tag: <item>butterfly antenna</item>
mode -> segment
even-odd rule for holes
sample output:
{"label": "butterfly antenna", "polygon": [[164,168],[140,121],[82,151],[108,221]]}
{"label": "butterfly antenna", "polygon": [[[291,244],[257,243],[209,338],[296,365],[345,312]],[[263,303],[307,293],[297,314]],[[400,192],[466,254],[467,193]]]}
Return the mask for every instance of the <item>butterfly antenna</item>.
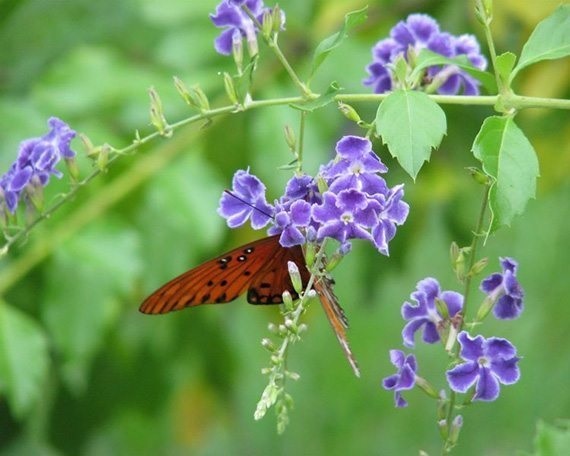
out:
{"label": "butterfly antenna", "polygon": [[229,190],[225,189],[224,192],[246,205],[264,215],[271,219],[274,219],[274,217],[266,212],[262,210],[248,202],[236,195]]}

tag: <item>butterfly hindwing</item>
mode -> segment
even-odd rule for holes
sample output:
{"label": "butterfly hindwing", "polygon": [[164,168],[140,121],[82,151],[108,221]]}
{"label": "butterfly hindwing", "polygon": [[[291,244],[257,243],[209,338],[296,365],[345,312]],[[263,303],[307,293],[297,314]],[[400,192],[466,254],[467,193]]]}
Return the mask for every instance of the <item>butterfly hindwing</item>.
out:
{"label": "butterfly hindwing", "polygon": [[333,282],[325,276],[315,282],[314,287],[320,299],[323,308],[347,359],[357,377],[360,377],[360,371],[356,360],[352,352],[347,338],[346,331],[348,327],[348,320],[332,288]]}
{"label": "butterfly hindwing", "polygon": [[310,278],[310,274],[306,267],[303,252],[300,246],[295,246],[288,248],[282,248],[276,251],[273,258],[268,258],[266,264],[254,277],[248,290],[247,299],[250,304],[279,304],[283,302],[282,295],[285,290],[291,293],[293,299],[300,297],[293,287],[288,270],[288,262],[291,261],[295,263],[299,269],[303,286],[306,286]]}
{"label": "butterfly hindwing", "polygon": [[[278,236],[271,236],[250,243],[226,253],[184,273],[168,282],[148,297],[139,308],[141,312],[151,314],[159,314],[203,304],[224,303],[232,301],[249,289],[259,272],[268,268],[268,258],[270,263],[287,256],[286,249],[279,244]],[[289,274],[285,271],[287,278]]]}

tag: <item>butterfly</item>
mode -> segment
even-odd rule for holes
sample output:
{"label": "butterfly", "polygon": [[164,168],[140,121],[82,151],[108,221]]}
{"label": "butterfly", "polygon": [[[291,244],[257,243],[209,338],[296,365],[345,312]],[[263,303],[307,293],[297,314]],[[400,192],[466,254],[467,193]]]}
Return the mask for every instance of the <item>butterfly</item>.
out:
{"label": "butterfly", "polygon": [[[176,277],[158,289],[145,299],[140,308],[141,312],[147,314],[162,314],[204,304],[229,303],[247,291],[247,301],[252,304],[279,304],[283,302],[282,293],[287,290],[295,300],[299,297],[292,284],[288,270],[288,262],[292,261],[298,266],[304,289],[310,280],[310,273],[307,268],[302,248],[298,246],[287,248],[279,244],[279,234],[251,242],[204,263]],[[348,327],[348,320],[333,290],[333,280],[324,275],[317,278],[313,285],[336,336],[356,376],[360,376],[359,368],[350,348],[346,334]]]}

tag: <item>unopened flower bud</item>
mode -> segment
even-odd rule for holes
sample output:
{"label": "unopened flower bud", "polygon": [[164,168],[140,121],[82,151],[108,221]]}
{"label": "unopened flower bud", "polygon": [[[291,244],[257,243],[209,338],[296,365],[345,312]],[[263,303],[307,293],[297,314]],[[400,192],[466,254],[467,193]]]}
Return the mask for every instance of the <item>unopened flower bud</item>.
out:
{"label": "unopened flower bud", "polygon": [[297,146],[295,134],[293,130],[289,125],[285,125],[284,130],[284,132],[285,140],[290,150],[294,152],[295,151]]}
{"label": "unopened flower bud", "polygon": [[482,185],[489,186],[492,182],[492,178],[477,167],[466,167],[467,170],[475,181],[480,184]]}
{"label": "unopened flower bud", "polygon": [[97,167],[100,171],[104,171],[108,168],[107,167],[109,156],[111,150],[111,146],[107,144],[104,144],[104,145],[100,147],[98,151],[96,163]]}
{"label": "unopened flower bud", "polygon": [[293,261],[288,261],[288,269],[294,290],[298,293],[301,293],[303,290],[303,286],[299,268]]}
{"label": "unopened flower bud", "polygon": [[283,12],[277,4],[273,7],[272,11],[273,21],[273,33],[277,33],[283,29],[285,17]]}
{"label": "unopened flower bud", "polygon": [[182,80],[176,76],[173,76],[174,85],[177,91],[184,101],[184,102],[190,106],[195,107],[196,107],[188,90],[186,86]]}
{"label": "unopened flower bud", "polygon": [[348,119],[356,123],[362,122],[360,117],[354,108],[350,105],[340,102],[339,101],[338,107],[342,114]]}
{"label": "unopened flower bud", "polygon": [[243,45],[243,38],[240,32],[236,30],[232,36],[232,55],[239,75],[243,74],[243,64],[244,60]]}
{"label": "unopened flower bud", "polygon": [[169,137],[172,135],[172,131],[167,122],[164,115],[162,103],[157,91],[152,87],[149,89],[150,105],[150,117],[152,125],[155,127],[161,136]]}
{"label": "unopened flower bud", "polygon": [[237,105],[239,104],[238,99],[237,91],[236,90],[233,79],[229,73],[225,72],[224,71],[223,77],[224,81],[224,85],[226,93],[231,103]]}
{"label": "unopened flower bud", "polygon": [[273,23],[274,25],[274,17],[271,10],[267,9],[266,9],[263,14],[262,19],[261,26],[262,24],[261,30],[264,37],[268,40],[270,39],[274,28]]}
{"label": "unopened flower bud", "polygon": [[483,271],[487,265],[488,263],[488,258],[483,258],[474,264],[469,272],[469,274],[473,276],[477,275]]}
{"label": "unopened flower bud", "polygon": [[80,173],[75,157],[71,157],[69,158],[65,158],[64,160],[70,175],[72,182],[76,183],[79,179]]}
{"label": "unopened flower bud", "polygon": [[276,348],[274,344],[270,339],[266,338],[265,338],[263,339],[262,339],[261,343],[264,348],[270,352],[273,353],[276,351]]}
{"label": "unopened flower bud", "polygon": [[439,398],[439,394],[437,390],[426,380],[422,377],[416,376],[415,380],[415,384],[430,397],[437,399]]}
{"label": "unopened flower bud", "polygon": [[493,295],[488,295],[484,300],[478,310],[475,319],[476,322],[480,322],[483,321],[492,309],[496,301],[496,297]]}
{"label": "unopened flower bud", "polygon": [[286,290],[282,294],[283,303],[285,307],[285,309],[289,312],[293,310],[294,308],[292,296],[290,292]]}

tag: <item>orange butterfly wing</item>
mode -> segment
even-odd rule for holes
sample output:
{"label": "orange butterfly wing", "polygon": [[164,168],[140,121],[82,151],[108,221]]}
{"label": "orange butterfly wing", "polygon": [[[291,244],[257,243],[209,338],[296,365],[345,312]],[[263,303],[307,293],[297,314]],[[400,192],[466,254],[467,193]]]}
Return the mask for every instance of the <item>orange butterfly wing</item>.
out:
{"label": "orange butterfly wing", "polygon": [[360,371],[356,360],[350,348],[346,333],[346,329],[348,329],[348,320],[332,288],[333,282],[328,277],[323,277],[314,283],[314,288],[319,296],[322,306],[336,336],[347,359],[357,377],[360,377]]}
{"label": "orange butterfly wing", "polygon": [[294,261],[302,272],[302,278],[305,285],[308,281],[309,274],[304,264],[304,259],[301,247],[285,248],[280,245],[278,235],[261,239],[228,252],[184,273],[168,282],[145,299],[140,308],[141,312],[149,314],[160,314],[202,304],[225,303],[232,301],[248,290],[248,302],[255,304],[275,304],[283,302],[281,295],[286,289],[297,299],[297,294],[293,289],[287,269],[287,261]]}
{"label": "orange butterfly wing", "polygon": [[[228,252],[214,259],[208,261],[184,273],[168,282],[145,299],[140,308],[141,313],[152,314],[160,314],[182,309],[191,306],[216,303],[225,303],[235,300],[247,290],[247,302],[254,304],[278,304],[283,302],[282,295],[283,291],[289,291],[295,300],[299,297],[293,288],[288,271],[288,260],[296,263],[300,271],[303,287],[307,286],[310,274],[305,265],[305,259],[301,247],[284,248],[279,243],[279,234],[258,240]],[[346,334],[348,321],[332,288],[333,282],[326,277],[322,277],[314,283],[314,288],[319,296],[323,308],[339,342],[356,376],[360,376],[359,368],[350,348]]]}

